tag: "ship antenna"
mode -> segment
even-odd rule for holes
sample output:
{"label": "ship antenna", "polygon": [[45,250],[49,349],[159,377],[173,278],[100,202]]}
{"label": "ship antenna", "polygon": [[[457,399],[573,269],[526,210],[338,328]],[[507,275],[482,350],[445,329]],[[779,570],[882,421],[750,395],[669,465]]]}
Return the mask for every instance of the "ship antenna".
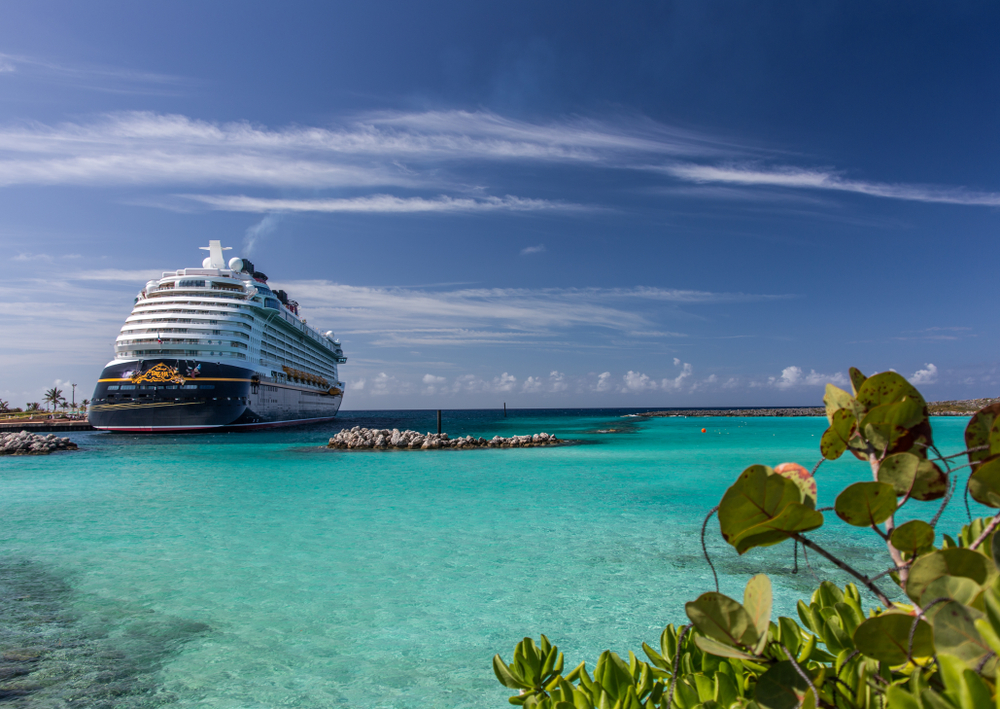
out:
{"label": "ship antenna", "polygon": [[209,268],[217,268],[221,269],[226,267],[223,254],[223,251],[232,249],[232,247],[222,247],[220,240],[209,240],[209,247],[199,247],[200,249],[209,251]]}

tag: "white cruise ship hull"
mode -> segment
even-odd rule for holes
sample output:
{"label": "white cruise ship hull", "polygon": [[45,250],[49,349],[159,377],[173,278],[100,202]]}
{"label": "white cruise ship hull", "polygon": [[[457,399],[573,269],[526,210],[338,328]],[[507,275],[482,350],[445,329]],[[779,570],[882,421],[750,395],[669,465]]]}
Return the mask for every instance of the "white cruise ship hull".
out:
{"label": "white cruise ship hull", "polygon": [[[101,402],[92,406],[89,412],[90,423],[97,429],[124,432],[179,432],[215,429],[232,430],[250,430],[322,422],[335,418],[342,401],[340,390],[318,390],[314,387],[286,382],[261,381],[254,371],[240,366],[193,360],[158,359],[113,363],[102,372],[94,397]],[[184,376],[196,371],[198,376]]]}

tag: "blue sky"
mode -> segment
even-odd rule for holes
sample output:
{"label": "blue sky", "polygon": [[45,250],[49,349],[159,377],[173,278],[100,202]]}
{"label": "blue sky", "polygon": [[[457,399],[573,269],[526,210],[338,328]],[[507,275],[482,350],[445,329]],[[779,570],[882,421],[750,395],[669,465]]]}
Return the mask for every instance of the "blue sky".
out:
{"label": "blue sky", "polygon": [[0,397],[21,406],[55,383],[76,382],[78,398],[88,397],[137,289],[159,271],[198,264],[208,239],[222,239],[300,301],[311,324],[338,332],[348,357],[346,408],[764,405],[816,403],[827,381],[843,382],[848,366],[913,375],[930,399],[996,396],[1000,388],[997,311],[991,306],[1000,218],[999,8],[985,1],[960,4],[703,2],[647,3],[172,3],[168,4],[31,2],[8,5],[0,31],[0,243],[4,252],[0,328]]}

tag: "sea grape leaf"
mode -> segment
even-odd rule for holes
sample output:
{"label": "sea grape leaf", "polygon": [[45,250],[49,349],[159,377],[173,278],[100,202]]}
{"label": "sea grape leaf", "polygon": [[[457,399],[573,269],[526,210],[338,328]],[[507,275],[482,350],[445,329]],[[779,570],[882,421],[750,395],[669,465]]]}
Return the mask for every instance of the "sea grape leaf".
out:
{"label": "sea grape leaf", "polygon": [[808,531],[822,525],[822,514],[815,512],[812,499],[804,495],[801,488],[794,482],[776,473],[768,466],[756,465],[747,468],[723,496],[718,515],[722,536],[741,554],[755,546],[765,546],[781,542],[794,532]]}
{"label": "sea grape leaf", "polygon": [[905,593],[913,600],[919,603],[928,585],[936,579],[946,575],[966,577],[981,585],[985,582],[988,574],[987,557],[975,551],[959,547],[954,547],[927,554],[918,558],[910,569]]}
{"label": "sea grape leaf", "polygon": [[906,398],[916,401],[922,409],[926,409],[926,402],[917,390],[902,376],[894,372],[882,372],[866,379],[859,390],[857,396],[857,400],[866,410],[870,411],[879,406],[899,402]]}
{"label": "sea grape leaf", "polygon": [[972,416],[965,430],[965,441],[967,449],[989,446],[987,450],[971,452],[968,455],[970,463],[975,464],[987,458],[1000,453],[1000,432],[998,432],[997,423],[1000,419],[1000,402],[981,409]]}
{"label": "sea grape leaf", "polygon": [[868,527],[882,523],[896,511],[896,497],[892,486],[881,482],[859,482],[849,486],[837,496],[835,503],[835,513],[844,521],[854,526]]}
{"label": "sea grape leaf", "polygon": [[695,645],[705,652],[716,656],[747,660],[754,660],[755,656],[730,645],[719,642],[709,637],[697,635],[694,638]]}
{"label": "sea grape leaf", "polygon": [[969,492],[976,501],[993,508],[1000,508],[1000,455],[994,455],[980,462],[968,481]]}
{"label": "sea grape leaf", "polygon": [[[804,706],[816,706],[812,702],[812,691],[804,678],[799,675],[791,661],[787,660],[776,663],[758,679],[754,692],[754,699],[761,709],[799,709]],[[818,672],[814,670],[803,668],[813,682],[816,682]]]}
{"label": "sea grape leaf", "polygon": [[820,451],[823,457],[828,460],[836,460],[847,450],[847,442],[839,436],[832,426],[826,430],[822,436],[820,444]]}
{"label": "sea grape leaf", "polygon": [[[921,606],[928,605],[938,598],[950,598],[966,605],[972,605],[975,599],[982,593],[983,587],[968,577],[945,575],[930,582],[922,594],[920,601]],[[927,611],[932,616],[941,609],[939,605]]]}
{"label": "sea grape leaf", "polygon": [[803,494],[803,499],[808,498],[812,501],[812,506],[815,506],[817,499],[817,487],[816,480],[806,468],[796,463],[781,463],[773,469],[775,473],[792,481],[799,487]]}
{"label": "sea grape leaf", "polygon": [[778,515],[747,530],[732,542],[740,555],[753,548],[777,544],[788,538],[793,534],[807,532],[822,526],[824,519],[822,514],[807,506],[802,504],[793,503],[784,508]]}
{"label": "sea grape leaf", "polygon": [[752,617],[740,603],[718,592],[706,592],[693,601],[685,604],[685,610],[690,620],[699,631],[708,637],[727,645],[749,647],[755,646],[759,638],[758,632]]}
{"label": "sea grape leaf", "polygon": [[894,528],[889,540],[893,547],[912,558],[932,548],[935,536],[935,529],[929,524],[920,520],[912,520]]}
{"label": "sea grape leaf", "polygon": [[945,473],[933,462],[906,452],[891,455],[885,458],[880,465],[877,480],[891,485],[898,497],[909,493],[912,498],[921,501],[930,501],[939,499],[947,493],[948,479]]}
{"label": "sea grape leaf", "polygon": [[877,450],[892,453],[909,450],[913,445],[917,436],[910,430],[926,420],[925,410],[926,406],[923,402],[908,398],[899,401],[883,404],[870,409],[858,426],[865,437]]}
{"label": "sea grape leaf", "polygon": [[[854,644],[863,654],[891,665],[898,665],[908,661],[909,637],[915,618],[907,614],[899,613],[885,613],[868,619],[859,625],[853,635]],[[931,627],[927,622],[919,620],[914,636],[912,657],[926,657],[934,654],[934,635]]]}
{"label": "sea grape leaf", "polygon": [[821,452],[825,458],[832,460],[839,458],[846,449],[849,442],[857,430],[857,419],[853,410],[843,408],[835,410],[830,417],[831,424],[821,439]]}
{"label": "sea grape leaf", "polygon": [[852,389],[855,399],[858,395],[858,392],[866,380],[867,379],[860,370],[854,367],[849,367],[849,376],[851,381]]}
{"label": "sea grape leaf", "polygon": [[[769,629],[773,600],[772,586],[768,576],[764,574],[758,574],[751,578],[745,587],[744,600],[743,606],[749,615],[758,635],[758,640],[766,640]],[[754,647],[755,654],[759,654],[764,647]]]}
{"label": "sea grape leaf", "polygon": [[828,420],[832,425],[834,413],[838,410],[845,409],[855,414],[856,418],[860,413],[858,403],[849,393],[831,384],[827,384],[824,397],[823,399]]}
{"label": "sea grape leaf", "polygon": [[[975,627],[975,621],[984,617],[982,613],[959,602],[952,600],[944,603],[933,619],[934,643],[938,652],[956,656],[972,668],[978,668],[985,658],[993,652]],[[997,661],[995,656],[982,667],[982,675],[991,676],[995,673]]]}

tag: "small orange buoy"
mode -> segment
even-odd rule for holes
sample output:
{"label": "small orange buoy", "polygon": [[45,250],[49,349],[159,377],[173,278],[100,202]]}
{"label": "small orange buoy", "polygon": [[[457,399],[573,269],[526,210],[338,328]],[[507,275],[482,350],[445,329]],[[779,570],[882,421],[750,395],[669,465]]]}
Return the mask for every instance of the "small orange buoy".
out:
{"label": "small orange buoy", "polygon": [[704,433],[708,430],[706,428],[702,428],[701,431],[703,433]]}

